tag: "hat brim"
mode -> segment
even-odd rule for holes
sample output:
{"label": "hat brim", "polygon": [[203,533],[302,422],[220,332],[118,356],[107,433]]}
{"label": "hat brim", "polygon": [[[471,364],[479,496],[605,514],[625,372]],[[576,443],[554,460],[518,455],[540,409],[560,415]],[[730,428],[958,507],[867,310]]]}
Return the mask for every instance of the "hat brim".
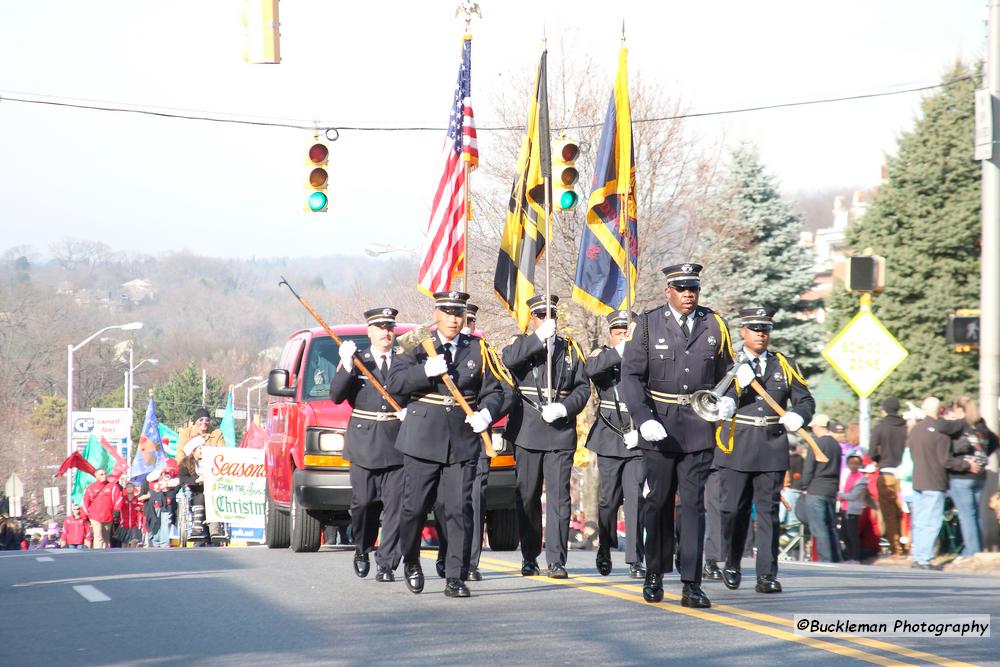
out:
{"label": "hat brim", "polygon": [[742,326],[752,331],[765,332],[770,332],[774,329],[773,323],[769,322],[752,321],[742,323]]}
{"label": "hat brim", "polygon": [[669,287],[685,287],[700,288],[700,279],[688,277],[680,277],[678,278],[668,278],[667,281]]}

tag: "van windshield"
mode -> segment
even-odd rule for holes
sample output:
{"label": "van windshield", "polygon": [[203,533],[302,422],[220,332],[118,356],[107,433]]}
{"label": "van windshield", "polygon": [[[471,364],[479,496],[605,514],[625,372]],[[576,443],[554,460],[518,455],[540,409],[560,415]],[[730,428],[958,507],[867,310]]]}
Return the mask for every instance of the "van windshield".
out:
{"label": "van windshield", "polygon": [[[313,340],[308,352],[308,356],[305,373],[302,377],[304,381],[303,397],[305,401],[329,399],[330,383],[340,361],[339,352],[339,347],[330,337],[321,337]],[[340,336],[345,341],[349,340],[354,342],[360,352],[370,348],[370,340],[366,334]]]}

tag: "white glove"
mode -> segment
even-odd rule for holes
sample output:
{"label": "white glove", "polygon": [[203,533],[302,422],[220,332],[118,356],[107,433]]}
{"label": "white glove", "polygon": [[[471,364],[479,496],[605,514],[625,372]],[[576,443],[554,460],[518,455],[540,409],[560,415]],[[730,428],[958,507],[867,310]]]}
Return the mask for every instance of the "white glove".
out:
{"label": "white glove", "polygon": [[493,421],[490,413],[488,409],[484,408],[484,409],[467,416],[465,422],[471,426],[472,430],[476,433],[480,433],[488,429]]}
{"label": "white glove", "polygon": [[720,398],[718,405],[720,417],[723,420],[728,419],[734,416],[736,412],[736,402],[730,397],[724,396]]}
{"label": "white glove", "polygon": [[640,426],[639,431],[645,441],[652,442],[656,442],[666,439],[667,434],[662,424],[658,420],[650,419],[643,422]]}
{"label": "white glove", "polygon": [[618,353],[621,356],[623,356],[625,344],[626,344],[626,340],[624,338],[621,342],[614,346],[614,348]]}
{"label": "white glove", "polygon": [[635,430],[631,430],[624,433],[624,443],[627,449],[633,449],[638,446],[638,442],[639,432]]}
{"label": "white glove", "polygon": [[543,342],[544,342],[555,334],[556,324],[555,320],[548,318],[547,317],[535,331],[534,334]]}
{"label": "white glove", "polygon": [[750,365],[742,362],[737,371],[736,380],[741,388],[748,387],[756,377]]}
{"label": "white glove", "polygon": [[550,424],[558,419],[566,417],[568,413],[565,406],[561,403],[551,403],[542,407],[541,413],[543,420]]}
{"label": "white glove", "polygon": [[438,356],[429,357],[424,365],[424,371],[427,377],[431,378],[445,374],[448,370],[447,365],[447,361],[443,355],[436,355]]}
{"label": "white glove", "polygon": [[468,326],[464,327],[460,330],[460,333],[466,335],[472,335],[472,331]]}
{"label": "white glove", "polygon": [[346,340],[340,344],[339,350],[340,364],[345,370],[350,370],[353,365],[352,359],[357,349],[356,344],[350,340]]}
{"label": "white glove", "polygon": [[407,414],[407,410],[404,408],[394,413],[401,423],[405,420]]}
{"label": "white glove", "polygon": [[789,411],[787,412],[779,419],[779,423],[785,427],[786,431],[791,432],[797,431],[803,426],[804,422],[803,418],[797,413]]}

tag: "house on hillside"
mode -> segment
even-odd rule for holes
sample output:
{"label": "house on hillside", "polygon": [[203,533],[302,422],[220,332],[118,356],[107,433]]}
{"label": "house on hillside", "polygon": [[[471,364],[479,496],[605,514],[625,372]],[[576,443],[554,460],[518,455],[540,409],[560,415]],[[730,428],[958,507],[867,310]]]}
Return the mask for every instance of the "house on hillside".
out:
{"label": "house on hillside", "polygon": [[134,279],[120,285],[122,296],[122,301],[137,305],[149,301],[155,300],[157,293],[151,282],[145,279]]}

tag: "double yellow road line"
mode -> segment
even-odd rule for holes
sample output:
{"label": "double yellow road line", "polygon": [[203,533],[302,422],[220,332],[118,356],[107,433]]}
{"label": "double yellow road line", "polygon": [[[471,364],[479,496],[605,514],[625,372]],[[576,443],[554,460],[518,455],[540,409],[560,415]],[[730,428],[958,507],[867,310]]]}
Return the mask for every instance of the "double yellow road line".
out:
{"label": "double yellow road line", "polygon": [[[680,605],[680,595],[664,592],[664,602],[654,604],[646,603],[641,594],[641,585],[618,583],[611,579],[574,575],[567,579],[552,579],[542,576],[535,578],[526,578],[526,581],[536,581],[545,585],[558,584],[595,594],[611,597],[671,613],[679,614],[748,631],[778,639],[805,645],[842,656],[875,664],[893,666],[924,664],[934,664],[946,667],[973,667],[967,663],[876,639],[849,635],[835,635],[836,641],[794,634],[793,619],[743,609],[730,605],[713,603],[711,610],[686,608]],[[512,562],[484,556],[480,560],[480,570],[520,576],[520,569],[512,569]],[[887,656],[860,649],[855,646],[886,652]],[[905,659],[916,660],[920,663],[905,662]]]}

